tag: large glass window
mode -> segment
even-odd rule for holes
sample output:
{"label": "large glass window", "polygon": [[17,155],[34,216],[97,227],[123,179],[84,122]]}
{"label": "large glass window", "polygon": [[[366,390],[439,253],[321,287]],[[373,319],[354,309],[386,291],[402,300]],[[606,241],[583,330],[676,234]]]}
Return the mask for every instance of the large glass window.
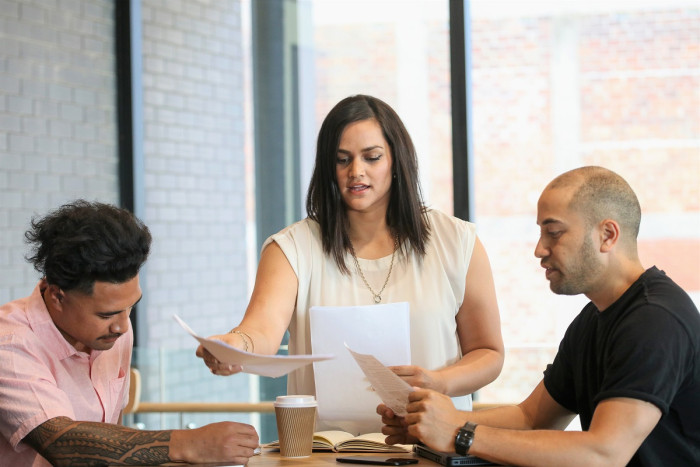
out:
{"label": "large glass window", "polygon": [[[505,368],[496,382],[478,392],[477,398],[485,402],[510,402],[522,400],[537,383],[572,318],[588,300],[584,297],[563,297],[552,294],[533,253],[539,232],[535,222],[537,198],[548,181],[563,171],[583,165],[603,165],[623,174],[638,194],[644,211],[639,247],[644,266],[658,265],[700,302],[700,9],[694,0],[572,1],[546,0],[534,2],[475,0],[469,2],[472,70],[473,219],[493,265],[507,351]],[[299,0],[299,15],[301,103],[312,106],[301,122],[301,205],[311,172],[318,126],[333,105],[350,94],[374,94],[394,107],[405,122],[417,146],[423,187],[429,206],[453,213],[448,0]],[[454,183],[467,183],[458,174]]]}
{"label": "large glass window", "polygon": [[[355,94],[369,94],[384,100],[395,109],[404,122],[417,148],[422,185],[426,199],[431,206],[452,213],[451,129],[448,2],[441,0],[415,0],[398,2],[394,0],[316,0],[311,2],[313,19],[312,31],[313,53],[314,106],[316,123],[311,129],[315,138],[321,122],[333,105],[343,98]],[[313,159],[313,148],[301,156]],[[310,167],[301,178],[310,176]]]}
{"label": "large glass window", "polygon": [[602,165],[620,173],[637,192],[643,209],[639,248],[643,265],[662,268],[700,304],[700,60],[700,11],[697,2],[667,0],[638,2],[620,1],[597,2],[565,1],[515,2],[478,0],[471,1],[475,220],[493,266],[507,351],[505,368],[497,381],[479,392],[483,401],[521,401],[542,377],[542,371],[553,356],[567,326],[586,301],[585,297],[563,297],[552,294],[533,251],[540,231],[535,223],[537,197],[548,181],[563,171],[583,165]]}
{"label": "large glass window", "polygon": [[[315,143],[321,123],[333,106],[343,98],[357,94],[370,94],[387,102],[399,114],[411,135],[417,150],[423,192],[428,205],[452,213],[452,171],[448,4],[446,0],[299,0],[286,3],[253,4],[254,27],[260,28],[279,23],[284,32],[263,30],[253,34],[259,41],[254,45],[260,76],[254,77],[257,97],[265,88],[265,105],[255,104],[264,111],[275,108],[268,120],[256,119],[259,128],[263,128],[263,138],[269,139],[271,132],[271,122],[279,124],[279,134],[293,127],[295,134],[287,139],[294,144],[284,145],[285,159],[298,148],[299,160],[282,168],[263,165],[265,171],[283,171],[285,176],[278,179],[295,189],[297,169],[301,217],[305,217],[305,197],[315,158]],[[257,228],[275,229],[260,220],[263,215],[281,218],[290,213],[287,196],[275,204],[258,197],[255,203],[266,203],[271,209],[257,215]],[[270,399],[286,391],[285,377],[274,380],[260,380],[260,399]],[[262,415],[261,439],[271,441],[275,435],[274,416]],[[256,164],[261,162],[261,149],[269,151],[263,158],[277,164],[281,159],[280,152],[256,146]],[[263,63],[284,71],[281,78],[264,72]],[[292,121],[274,122],[280,114],[293,115]],[[260,57],[261,50],[270,51],[266,56]],[[263,232],[262,238],[273,232]],[[276,96],[275,90],[285,97]]]}

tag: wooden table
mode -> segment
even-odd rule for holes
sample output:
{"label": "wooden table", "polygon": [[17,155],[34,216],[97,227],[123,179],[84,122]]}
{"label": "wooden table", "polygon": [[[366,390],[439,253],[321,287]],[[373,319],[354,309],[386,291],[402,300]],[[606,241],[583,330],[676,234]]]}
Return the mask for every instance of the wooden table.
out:
{"label": "wooden table", "polygon": [[411,464],[408,466],[427,466],[436,467],[438,464],[427,459],[419,457],[412,453],[359,453],[345,452],[341,453],[327,452],[314,452],[309,458],[298,458],[300,459],[282,457],[279,452],[271,451],[264,451],[260,454],[251,458],[247,465],[249,467],[276,467],[280,466],[287,467],[344,467],[342,466],[351,467],[354,465],[362,467],[362,464],[348,464],[335,462],[337,457],[354,456],[382,456],[415,458],[420,461],[416,464]]}
{"label": "wooden table", "polygon": [[[437,467],[439,464],[418,456],[413,453],[356,453],[348,452],[344,453],[324,452],[314,452],[309,458],[288,458],[282,457],[278,451],[263,450],[262,454],[251,457],[246,467],[342,467],[353,467],[353,465],[360,467],[371,467],[360,464],[348,464],[335,462],[337,457],[346,456],[381,456],[398,457],[415,458],[420,461],[416,464],[410,464],[409,467],[414,466],[424,466]],[[200,467],[231,466],[232,464],[226,463],[189,464],[181,463],[169,463],[165,466],[186,466],[195,465]],[[114,465],[111,467],[118,467]]]}

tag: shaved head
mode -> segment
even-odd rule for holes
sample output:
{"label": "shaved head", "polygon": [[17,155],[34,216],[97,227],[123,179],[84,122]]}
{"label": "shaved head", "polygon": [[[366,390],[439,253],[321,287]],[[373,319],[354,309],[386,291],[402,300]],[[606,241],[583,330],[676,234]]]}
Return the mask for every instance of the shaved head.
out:
{"label": "shaved head", "polygon": [[553,180],[545,190],[571,190],[572,194],[569,208],[583,216],[590,228],[605,219],[612,219],[620,225],[621,231],[621,236],[625,243],[636,250],[636,241],[639,231],[641,216],[641,209],[638,199],[631,187],[621,176],[610,170],[595,166],[586,166],[566,172]]}

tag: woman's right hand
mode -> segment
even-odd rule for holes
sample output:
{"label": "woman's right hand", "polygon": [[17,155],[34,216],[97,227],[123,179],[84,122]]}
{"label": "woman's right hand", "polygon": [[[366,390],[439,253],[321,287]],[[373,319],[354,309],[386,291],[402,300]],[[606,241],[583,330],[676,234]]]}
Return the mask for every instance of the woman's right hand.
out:
{"label": "woman's right hand", "polygon": [[[289,325],[295,308],[298,281],[295,273],[283,252],[276,242],[272,242],[263,249],[258,266],[256,281],[246,313],[240,323],[229,333],[209,337],[218,340],[241,350],[262,355],[275,355],[279,349],[280,344]],[[202,359],[213,374],[226,376],[241,372],[241,366],[224,364],[220,362],[200,345],[195,354]]]}
{"label": "woman's right hand", "polygon": [[[227,376],[241,372],[243,368],[239,365],[223,364],[201,345],[196,349],[196,356],[203,359],[205,364],[210,369],[211,373],[216,375]],[[228,333],[230,334],[216,335],[212,336],[209,338],[221,341],[231,346],[243,350],[241,347],[242,344],[240,339],[237,335]]]}

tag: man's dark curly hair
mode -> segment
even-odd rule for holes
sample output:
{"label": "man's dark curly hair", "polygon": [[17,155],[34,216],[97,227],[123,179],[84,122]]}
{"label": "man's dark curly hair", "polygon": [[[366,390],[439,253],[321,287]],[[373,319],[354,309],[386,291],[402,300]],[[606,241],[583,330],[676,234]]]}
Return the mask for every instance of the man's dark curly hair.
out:
{"label": "man's dark curly hair", "polygon": [[40,219],[32,218],[31,227],[25,234],[26,242],[32,245],[32,254],[25,257],[45,278],[49,284],[56,285],[64,290],[76,290],[91,295],[95,281],[108,282],[118,284],[125,282],[136,276],[149,254],[152,237],[146,225],[127,210],[103,203],[86,201],[81,199],[64,205]]}

